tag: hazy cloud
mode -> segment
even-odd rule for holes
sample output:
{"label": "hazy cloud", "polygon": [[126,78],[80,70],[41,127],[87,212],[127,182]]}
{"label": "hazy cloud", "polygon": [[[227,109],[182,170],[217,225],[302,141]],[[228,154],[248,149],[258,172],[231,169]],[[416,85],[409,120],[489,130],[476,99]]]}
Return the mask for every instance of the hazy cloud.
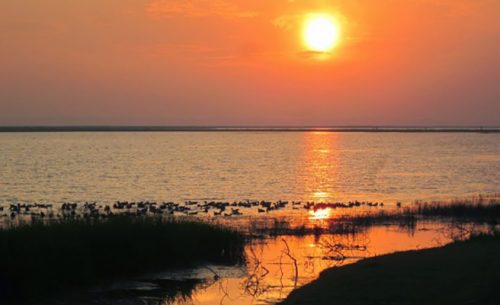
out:
{"label": "hazy cloud", "polygon": [[475,1],[467,0],[443,0],[439,1],[431,0],[414,0],[424,5],[433,6],[440,8],[448,12],[448,15],[459,16],[467,16],[476,13],[480,10],[489,8],[491,9],[495,7],[498,8],[499,0],[473,0]]}
{"label": "hazy cloud", "polygon": [[180,1],[172,0],[154,0],[146,5],[146,12],[156,16],[162,16],[169,17],[178,16],[194,18],[213,16],[217,16],[227,18],[249,18],[257,16],[258,12],[250,10],[245,10],[230,2],[222,0],[192,0],[188,1],[184,0]]}
{"label": "hazy cloud", "polygon": [[288,31],[294,29],[296,25],[300,22],[301,18],[303,18],[303,15],[297,14],[291,14],[287,15],[282,15],[277,17],[272,20],[272,24],[277,27]]}

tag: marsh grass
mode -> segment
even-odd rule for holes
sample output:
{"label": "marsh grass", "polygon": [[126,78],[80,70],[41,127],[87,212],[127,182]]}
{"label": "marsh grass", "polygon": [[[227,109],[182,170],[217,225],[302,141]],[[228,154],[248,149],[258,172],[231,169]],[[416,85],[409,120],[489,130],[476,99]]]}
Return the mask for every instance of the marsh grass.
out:
{"label": "marsh grass", "polygon": [[31,224],[0,229],[0,300],[14,298],[43,296],[55,291],[61,292],[68,288],[94,284],[105,279],[142,272],[170,268],[186,267],[198,262],[235,263],[241,262],[243,256],[244,236],[228,228],[196,221],[180,221],[149,217],[143,218],[113,217],[105,220],[86,220],[82,219],[64,220],[48,224],[37,222]]}
{"label": "marsh grass", "polygon": [[486,225],[490,227],[490,231],[495,231],[500,222],[500,201],[481,201],[456,201],[444,203],[436,202],[417,202],[411,206],[389,210],[380,210],[376,212],[338,215],[321,221],[296,224],[284,218],[261,223],[257,222],[251,223],[249,230],[251,235],[257,237],[292,235],[297,236],[331,234],[350,235],[364,232],[371,227],[388,225],[396,226],[408,231],[415,231],[419,222],[435,222],[443,224],[455,225],[469,224]]}
{"label": "marsh grass", "polygon": [[487,204],[479,202],[477,203],[456,202],[446,205],[435,203],[417,203],[415,214],[425,217],[447,217],[485,221],[493,221],[500,216],[500,203]]}

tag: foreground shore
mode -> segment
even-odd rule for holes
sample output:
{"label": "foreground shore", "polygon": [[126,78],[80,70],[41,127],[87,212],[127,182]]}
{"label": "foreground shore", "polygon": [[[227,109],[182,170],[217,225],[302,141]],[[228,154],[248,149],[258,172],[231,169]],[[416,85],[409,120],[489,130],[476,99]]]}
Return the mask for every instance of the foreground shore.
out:
{"label": "foreground shore", "polygon": [[500,304],[500,234],[493,236],[479,236],[463,242],[457,242],[440,248],[396,253],[367,259],[351,265],[329,269],[323,272],[318,280],[294,291],[281,305],[310,304],[318,305],[325,304],[343,305],[408,304],[416,305],[433,304],[443,305],[448,304],[458,305],[465,304]]}
{"label": "foreground shore", "polygon": [[50,223],[35,222],[31,224],[2,228],[0,230],[0,303],[24,304],[38,298],[66,292],[72,288],[79,288],[97,284],[103,280],[146,272],[152,270],[188,267],[198,263],[209,262],[225,264],[237,264],[243,260],[244,237],[234,230],[202,222],[159,218],[114,216],[106,219],[65,219]]}

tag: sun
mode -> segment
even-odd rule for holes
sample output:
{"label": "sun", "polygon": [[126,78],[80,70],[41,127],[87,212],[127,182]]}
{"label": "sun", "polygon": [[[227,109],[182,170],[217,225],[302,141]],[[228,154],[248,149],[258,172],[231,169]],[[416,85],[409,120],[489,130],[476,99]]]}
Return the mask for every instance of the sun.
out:
{"label": "sun", "polygon": [[319,52],[326,53],[332,50],[339,42],[341,33],[339,25],[333,17],[325,14],[319,15],[312,15],[305,21],[303,33],[304,43],[309,50]]}

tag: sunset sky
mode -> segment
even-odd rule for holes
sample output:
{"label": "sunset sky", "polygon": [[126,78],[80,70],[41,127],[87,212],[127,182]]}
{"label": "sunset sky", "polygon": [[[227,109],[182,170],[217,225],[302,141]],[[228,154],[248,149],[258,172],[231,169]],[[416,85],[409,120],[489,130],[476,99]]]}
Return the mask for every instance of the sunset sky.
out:
{"label": "sunset sky", "polygon": [[[0,125],[292,125],[296,126],[383,125],[500,125],[500,0],[159,0],[1,0],[0,5]],[[312,50],[303,37],[308,18],[322,14],[332,19],[339,36],[333,47],[324,53]]]}

